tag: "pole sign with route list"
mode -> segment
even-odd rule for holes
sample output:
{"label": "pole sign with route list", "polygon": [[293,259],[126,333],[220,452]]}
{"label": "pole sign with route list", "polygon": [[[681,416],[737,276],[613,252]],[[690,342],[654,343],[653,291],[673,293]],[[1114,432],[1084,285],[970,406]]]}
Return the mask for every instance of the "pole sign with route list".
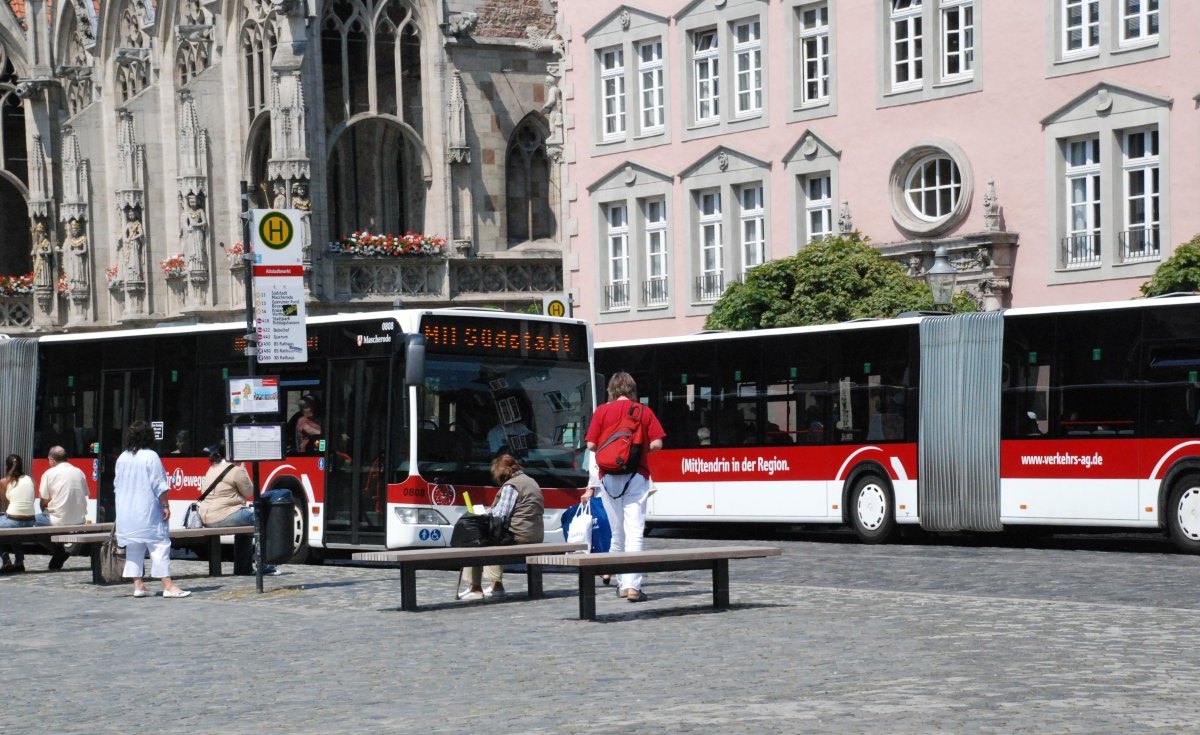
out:
{"label": "pole sign with route list", "polygon": [[254,321],[258,342],[258,363],[307,363],[306,318],[302,256],[301,211],[293,209],[279,210],[252,210],[253,278]]}

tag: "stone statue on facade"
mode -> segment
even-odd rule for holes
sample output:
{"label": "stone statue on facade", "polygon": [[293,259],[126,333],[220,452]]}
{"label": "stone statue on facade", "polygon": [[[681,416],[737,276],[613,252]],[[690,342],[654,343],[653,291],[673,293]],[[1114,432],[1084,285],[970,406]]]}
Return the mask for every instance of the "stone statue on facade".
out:
{"label": "stone statue on facade", "polygon": [[34,271],[34,287],[40,290],[45,290],[54,288],[55,276],[52,265],[52,246],[44,221],[38,219],[32,229],[33,248],[32,252]]}
{"label": "stone statue on facade", "polygon": [[286,188],[283,181],[276,181],[273,185],[273,190],[272,209],[287,209],[287,203]]}
{"label": "stone statue on facade", "polygon": [[118,248],[121,279],[127,286],[131,284],[144,282],[143,252],[145,241],[144,227],[137,208],[129,206],[126,210],[126,221],[123,234],[118,240]]}
{"label": "stone statue on facade", "polygon": [[193,192],[186,196],[186,207],[181,220],[181,250],[185,257],[186,267],[189,272],[207,272],[207,246],[208,226],[207,217],[198,195]]}
{"label": "stone statue on facade", "polygon": [[301,227],[302,258],[304,263],[311,263],[311,246],[312,242],[311,223],[311,201],[308,195],[307,183],[303,181],[295,181],[292,187],[292,207],[300,212]]}
{"label": "stone statue on facade", "polygon": [[89,285],[87,262],[89,251],[85,225],[84,220],[73,218],[68,223],[69,233],[63,252],[63,265],[69,286],[72,291],[86,291]]}

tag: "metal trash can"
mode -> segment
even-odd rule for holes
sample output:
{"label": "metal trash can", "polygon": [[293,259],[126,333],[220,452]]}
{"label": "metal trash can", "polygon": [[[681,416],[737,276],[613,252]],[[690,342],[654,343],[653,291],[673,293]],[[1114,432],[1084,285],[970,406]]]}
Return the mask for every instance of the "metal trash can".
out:
{"label": "metal trash can", "polygon": [[281,564],[290,561],[293,553],[294,519],[294,504],[292,492],[286,488],[263,493],[258,502],[258,509],[262,532],[262,558],[264,564]]}

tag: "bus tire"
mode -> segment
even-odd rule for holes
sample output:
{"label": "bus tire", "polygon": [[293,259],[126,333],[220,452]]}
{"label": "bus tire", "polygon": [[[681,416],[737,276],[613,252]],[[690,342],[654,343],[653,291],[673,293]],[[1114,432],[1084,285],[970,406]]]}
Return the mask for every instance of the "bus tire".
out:
{"label": "bus tire", "polygon": [[288,563],[295,564],[303,564],[308,562],[311,556],[308,541],[307,515],[306,511],[307,501],[302,497],[294,498],[293,509],[293,554]]}
{"label": "bus tire", "polygon": [[853,485],[848,499],[849,513],[852,527],[861,542],[871,544],[886,543],[895,534],[896,528],[893,494],[888,482],[875,473],[866,473],[859,477]]}
{"label": "bus tire", "polygon": [[1200,473],[1186,472],[1176,479],[1169,494],[1166,509],[1166,522],[1169,534],[1176,547],[1185,552],[1195,554],[1200,553]]}

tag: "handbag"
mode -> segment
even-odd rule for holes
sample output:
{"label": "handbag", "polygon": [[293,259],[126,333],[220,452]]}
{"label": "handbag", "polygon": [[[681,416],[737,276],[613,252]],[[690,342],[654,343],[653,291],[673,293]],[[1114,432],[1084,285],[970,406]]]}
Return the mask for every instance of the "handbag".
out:
{"label": "handbag", "polygon": [[457,520],[453,529],[450,541],[450,547],[480,547],[490,545],[491,531],[491,516],[487,514],[478,514],[466,513]]}
{"label": "handbag", "polygon": [[107,584],[117,584],[125,581],[123,573],[126,559],[126,548],[118,544],[114,529],[110,534],[109,538],[102,542],[100,550],[100,571],[103,582]]}
{"label": "handbag", "polygon": [[587,548],[583,550],[583,554],[591,551],[592,543],[593,517],[591,512],[590,503],[580,502],[577,507],[578,509],[569,521],[566,538],[568,543],[577,543],[586,544]]}
{"label": "handbag", "polygon": [[197,501],[191,503],[186,511],[183,524],[183,527],[187,529],[198,529],[203,527],[203,523],[200,516],[199,505],[216,487],[228,472],[233,469],[234,465],[230,463],[214,480]]}

